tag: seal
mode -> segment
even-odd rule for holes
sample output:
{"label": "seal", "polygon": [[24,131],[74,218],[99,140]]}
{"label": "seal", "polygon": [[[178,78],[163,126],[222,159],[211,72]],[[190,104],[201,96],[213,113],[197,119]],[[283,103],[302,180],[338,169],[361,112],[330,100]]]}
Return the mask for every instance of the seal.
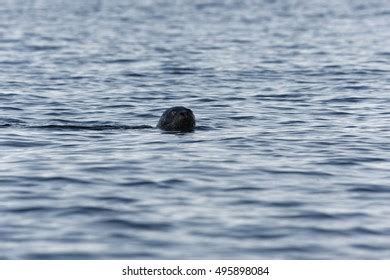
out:
{"label": "seal", "polygon": [[192,111],[185,107],[179,106],[175,106],[177,107],[172,107],[166,110],[161,116],[157,125],[157,128],[167,131],[171,131],[190,132],[194,130],[196,122],[195,117]]}

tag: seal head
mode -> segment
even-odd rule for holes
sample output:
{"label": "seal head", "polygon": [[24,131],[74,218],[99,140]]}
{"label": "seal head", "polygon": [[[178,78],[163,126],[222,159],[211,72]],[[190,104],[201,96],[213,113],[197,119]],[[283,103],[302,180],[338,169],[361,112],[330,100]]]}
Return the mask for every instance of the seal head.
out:
{"label": "seal head", "polygon": [[181,106],[176,106],[178,107],[173,107],[166,110],[162,115],[157,125],[157,127],[163,130],[169,131],[173,131],[188,132],[193,131],[196,123],[194,114],[193,114],[192,110]]}

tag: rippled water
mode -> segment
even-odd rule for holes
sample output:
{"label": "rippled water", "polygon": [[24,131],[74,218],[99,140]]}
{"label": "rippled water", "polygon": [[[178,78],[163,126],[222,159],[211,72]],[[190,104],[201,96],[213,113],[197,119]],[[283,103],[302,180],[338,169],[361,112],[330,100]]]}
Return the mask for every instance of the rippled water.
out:
{"label": "rippled water", "polygon": [[[360,1],[335,0],[193,1],[116,1],[3,0],[0,9],[0,258],[8,259],[193,258],[324,259],[357,258],[390,259],[390,6],[388,0]],[[195,112],[199,127],[194,133],[176,134],[164,133],[154,128],[163,110],[174,105],[185,105]]]}

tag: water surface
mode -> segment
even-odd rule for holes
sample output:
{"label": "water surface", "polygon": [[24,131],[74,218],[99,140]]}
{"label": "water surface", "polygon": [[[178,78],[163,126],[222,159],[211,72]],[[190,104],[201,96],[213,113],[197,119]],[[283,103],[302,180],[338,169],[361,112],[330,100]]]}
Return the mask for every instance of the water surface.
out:
{"label": "water surface", "polygon": [[[390,7],[387,0],[362,1],[333,0],[195,1],[50,1],[46,0],[26,1],[2,1],[0,12],[0,258],[5,259],[344,259],[390,259],[390,110],[390,30]],[[174,105],[189,106],[196,114],[199,127],[194,133],[176,134],[162,132],[154,128],[163,110]]]}

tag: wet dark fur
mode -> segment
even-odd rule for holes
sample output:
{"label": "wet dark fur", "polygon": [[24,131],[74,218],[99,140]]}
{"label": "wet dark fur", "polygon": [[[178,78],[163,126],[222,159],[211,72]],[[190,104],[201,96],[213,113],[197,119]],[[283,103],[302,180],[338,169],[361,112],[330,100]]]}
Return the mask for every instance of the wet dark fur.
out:
{"label": "wet dark fur", "polygon": [[196,124],[195,117],[193,113],[190,109],[180,106],[176,106],[178,107],[173,107],[166,110],[162,115],[157,125],[157,127],[163,130],[170,131],[174,131],[189,132],[194,130]]}

